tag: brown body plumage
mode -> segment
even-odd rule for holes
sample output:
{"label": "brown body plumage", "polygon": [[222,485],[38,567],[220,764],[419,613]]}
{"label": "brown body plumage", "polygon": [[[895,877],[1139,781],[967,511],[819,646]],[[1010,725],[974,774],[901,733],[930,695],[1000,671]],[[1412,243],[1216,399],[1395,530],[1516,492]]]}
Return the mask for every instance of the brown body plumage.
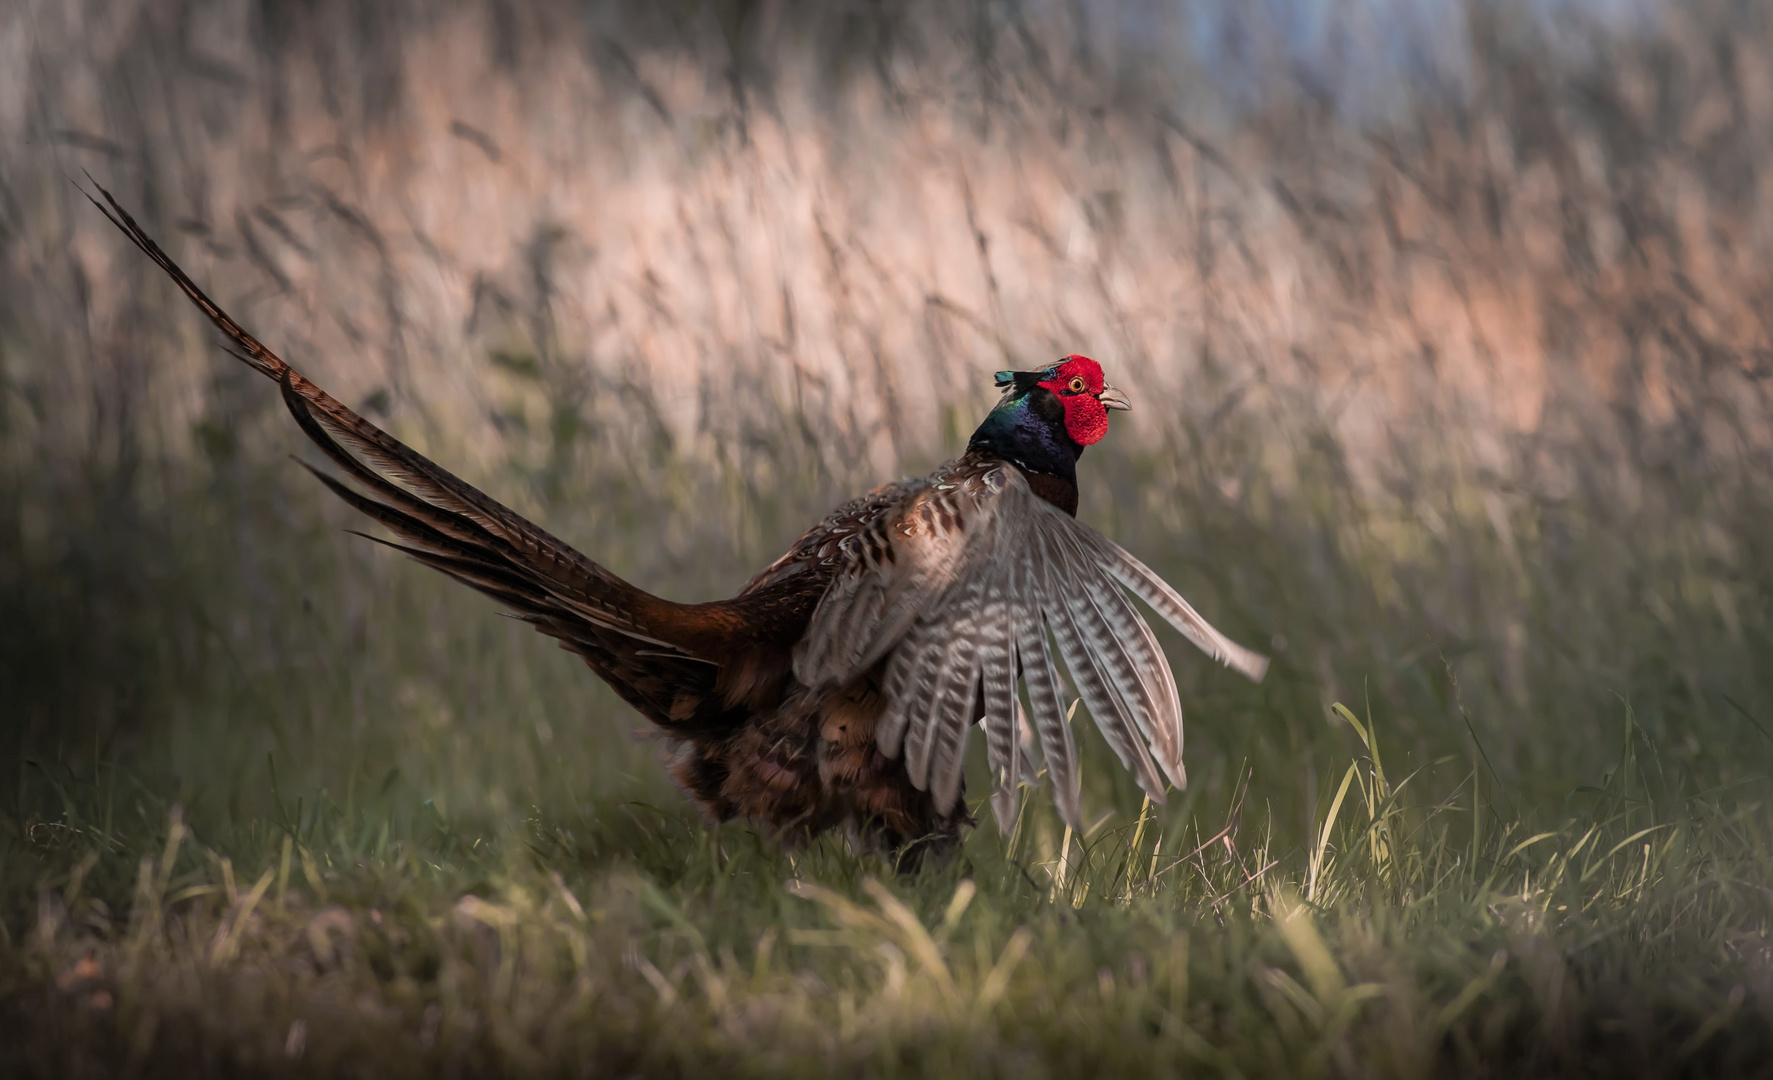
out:
{"label": "brown body plumage", "polygon": [[1267,661],[1223,638],[1138,560],[1076,521],[1075,454],[1106,431],[1106,408],[1128,407],[1086,357],[1037,373],[999,373],[1013,412],[996,411],[963,456],[930,476],[887,484],[835,510],[729,600],[689,605],[663,600],[622,580],[379,429],[295,371],[221,311],[101,187],[102,209],[238,347],[237,358],[280,384],[284,402],[306,435],[345,473],[349,484],[315,471],[334,493],[400,538],[389,545],[486,594],[575,653],[677,745],[670,773],[712,821],[747,817],[790,839],[846,826],[871,845],[920,857],[952,846],[970,820],[960,792],[967,728],[983,720],[1000,824],[1008,819],[1035,748],[1044,756],[1061,812],[1074,825],[1079,818],[1072,742],[1053,647],[1110,743],[1155,800],[1182,783],[1181,715],[1167,661],[1123,590],[1140,597],[1211,655],[1259,679]]}

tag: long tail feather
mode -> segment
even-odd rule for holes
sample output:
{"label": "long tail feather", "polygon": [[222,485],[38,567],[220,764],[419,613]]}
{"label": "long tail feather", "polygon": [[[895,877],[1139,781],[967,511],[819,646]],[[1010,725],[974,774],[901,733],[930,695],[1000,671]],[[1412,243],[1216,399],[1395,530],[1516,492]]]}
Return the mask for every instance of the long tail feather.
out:
{"label": "long tail feather", "polygon": [[[215,302],[163,250],[105,188],[93,182],[104,201],[86,197],[181,289],[186,295],[240,351],[230,353],[282,386],[285,403],[303,430],[328,457],[380,497],[439,532],[475,543],[498,542],[508,555],[542,577],[540,584],[562,591],[584,592],[615,591],[628,600],[643,594],[554,537],[397,440],[311,382],[245,330]],[[412,488],[416,497],[371,470],[328,437],[329,431],[390,477]],[[610,619],[613,629],[631,620]]]}
{"label": "long tail feather", "polygon": [[104,188],[93,182],[99,197],[83,191],[89,201],[165,274],[229,341],[225,352],[278,384],[287,409],[305,435],[341,470],[350,484],[310,468],[332,493],[406,542],[389,545],[496,600],[582,656],[625,697],[661,724],[679,723],[684,695],[701,693],[711,709],[724,709],[713,689],[730,628],[702,612],[703,606],[673,604],[636,588],[393,437],[318,387],[250,334],[201,289]]}

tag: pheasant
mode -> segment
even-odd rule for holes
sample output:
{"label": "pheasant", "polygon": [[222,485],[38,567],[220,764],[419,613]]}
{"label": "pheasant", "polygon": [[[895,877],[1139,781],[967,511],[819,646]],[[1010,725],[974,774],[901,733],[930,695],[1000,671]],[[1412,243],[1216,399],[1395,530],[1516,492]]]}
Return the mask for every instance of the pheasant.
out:
{"label": "pheasant", "polygon": [[580,657],[669,740],[671,776],[711,821],[748,818],[790,842],[842,827],[864,844],[915,862],[955,847],[971,821],[963,796],[963,767],[970,727],[982,722],[998,825],[1010,828],[1025,780],[1034,783],[1037,747],[1064,821],[1081,826],[1077,757],[1056,658],[1115,753],[1155,803],[1186,783],[1179,695],[1164,652],[1128,595],[1143,601],[1212,658],[1259,682],[1269,661],[1220,634],[1159,576],[1115,543],[1077,520],[1079,455],[1107,434],[1109,412],[1132,407],[1092,358],[1072,354],[1041,370],[996,372],[1001,398],[971,437],[964,453],[928,476],[888,483],[834,510],[728,600],[673,603],[630,584],[384,432],[297,372],[224,313],[102,187],[94,205],[161,269],[237,348],[232,355],[280,385],[282,400],[305,435],[344,473],[345,481],[304,464],[331,492],[399,538],[379,541],[485,594]]}

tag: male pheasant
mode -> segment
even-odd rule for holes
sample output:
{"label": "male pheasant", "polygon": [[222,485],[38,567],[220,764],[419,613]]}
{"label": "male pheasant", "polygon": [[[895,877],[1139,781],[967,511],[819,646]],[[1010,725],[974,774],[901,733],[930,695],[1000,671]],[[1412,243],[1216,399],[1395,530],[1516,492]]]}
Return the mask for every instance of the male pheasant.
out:
{"label": "male pheasant", "polygon": [[792,841],[844,826],[869,845],[920,859],[953,847],[971,821],[961,795],[968,728],[982,719],[999,826],[1007,828],[1037,745],[1065,821],[1080,825],[1076,754],[1054,653],[1112,748],[1155,802],[1184,782],[1180,701],[1165,655],[1127,593],[1144,601],[1209,656],[1258,681],[1268,660],[1219,634],[1154,571],[1077,519],[1076,461],[1107,432],[1109,411],[1131,408],[1093,359],[1075,354],[1041,370],[997,372],[1002,396],[958,457],[926,477],[892,482],[838,508],[728,600],[693,604],[670,602],[633,586],[379,429],[305,378],[236,324],[102,188],[100,209],[238,346],[237,358],[281,385],[282,399],[302,430],[356,486],[311,469],[332,492],[404,541],[391,546],[493,598],[577,655],[675,744],[671,774],[711,821],[745,817]]}

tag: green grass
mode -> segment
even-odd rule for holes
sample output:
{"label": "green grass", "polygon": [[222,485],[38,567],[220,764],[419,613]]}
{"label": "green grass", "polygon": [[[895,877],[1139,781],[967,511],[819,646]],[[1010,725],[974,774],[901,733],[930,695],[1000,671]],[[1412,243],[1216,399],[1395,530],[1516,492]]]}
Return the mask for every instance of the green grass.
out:
{"label": "green grass", "polygon": [[273,811],[203,828],[110,769],[95,783],[43,773],[64,814],[14,829],[4,853],[12,903],[2,985],[10,1060],[42,1075],[124,1072],[501,1073],[1055,1075],[1200,1072],[1231,1075],[1743,1075],[1765,1069],[1769,861],[1764,812],[1737,790],[1656,803],[1632,749],[1641,737],[1625,718],[1623,759],[1565,818],[1531,826],[1468,787],[1430,806],[1382,768],[1381,742],[1351,765],[1306,846],[1279,845],[1255,780],[1226,817],[1202,818],[1191,800],[1051,844],[1052,811],[1034,802],[1010,839],[978,832],[952,866],[907,879],[833,838],[788,853],[741,825],[709,830],[676,807],[607,799],[464,826],[406,794],[397,778],[336,799],[273,789]]}

